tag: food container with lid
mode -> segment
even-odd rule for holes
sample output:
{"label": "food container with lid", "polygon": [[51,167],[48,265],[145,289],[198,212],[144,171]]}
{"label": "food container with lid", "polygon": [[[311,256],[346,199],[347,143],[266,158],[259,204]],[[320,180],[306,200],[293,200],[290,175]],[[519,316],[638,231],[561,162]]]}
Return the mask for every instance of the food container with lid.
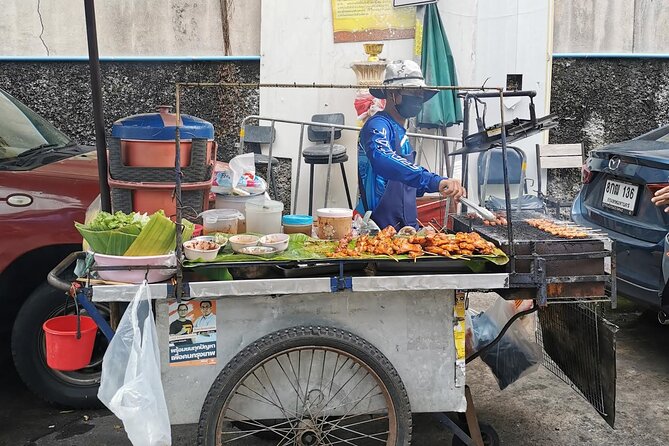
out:
{"label": "food container with lid", "polygon": [[283,231],[285,234],[302,233],[308,236],[312,236],[313,222],[313,218],[308,215],[296,215],[292,214],[283,216],[282,221]]}
{"label": "food container with lid", "polygon": [[206,234],[218,233],[237,234],[239,231],[239,221],[244,218],[243,214],[237,210],[233,209],[213,209],[202,212],[201,215],[203,222],[203,233]]}
{"label": "food container with lid", "polygon": [[321,208],[316,211],[317,220],[316,224],[317,235],[319,239],[336,240],[343,238],[352,231],[352,222],[353,212],[351,209],[341,208]]}
{"label": "food container with lid", "polygon": [[260,202],[252,201],[246,203],[246,232],[265,234],[281,233],[281,218],[284,206],[282,202],[271,200],[265,200]]}

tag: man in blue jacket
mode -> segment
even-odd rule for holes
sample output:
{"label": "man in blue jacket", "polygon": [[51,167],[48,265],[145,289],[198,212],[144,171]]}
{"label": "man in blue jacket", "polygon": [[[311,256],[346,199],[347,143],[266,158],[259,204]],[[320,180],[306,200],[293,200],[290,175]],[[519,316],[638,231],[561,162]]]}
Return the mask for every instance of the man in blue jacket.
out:
{"label": "man in blue jacket", "polygon": [[[372,210],[372,218],[381,229],[390,225],[398,229],[404,226],[418,227],[417,217],[416,198],[428,192],[439,192],[444,196],[452,198],[456,201],[466,193],[459,181],[442,177],[414,163],[416,153],[411,146],[406,133],[408,119],[417,116],[425,102],[434,96],[438,91],[431,89],[395,89],[373,88],[369,92],[377,98],[386,99],[385,109],[368,119],[361,130],[358,142],[358,162],[360,185],[360,201],[356,209],[363,215],[367,210]],[[383,84],[396,87],[426,87],[420,67],[410,60],[392,62],[387,65]]]}

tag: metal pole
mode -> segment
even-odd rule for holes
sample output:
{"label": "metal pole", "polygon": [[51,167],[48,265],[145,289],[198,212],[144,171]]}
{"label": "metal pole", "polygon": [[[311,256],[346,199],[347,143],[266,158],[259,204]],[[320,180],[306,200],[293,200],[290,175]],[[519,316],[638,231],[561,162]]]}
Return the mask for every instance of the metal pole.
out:
{"label": "metal pole", "polygon": [[84,0],[86,25],[89,56],[89,61],[94,120],[99,181],[101,201],[101,209],[107,212],[111,212],[111,204],[110,191],[108,181],[108,166],[105,135],[101,88],[101,79],[99,58],[94,4],[94,0]]}
{"label": "metal pole", "polygon": [[175,191],[176,213],[175,232],[176,230],[176,240],[175,253],[177,261],[175,292],[176,301],[180,303],[183,291],[182,242],[182,233],[183,229],[182,218],[182,200],[181,179],[180,156],[180,87],[177,83],[176,90],[176,112],[175,135]]}

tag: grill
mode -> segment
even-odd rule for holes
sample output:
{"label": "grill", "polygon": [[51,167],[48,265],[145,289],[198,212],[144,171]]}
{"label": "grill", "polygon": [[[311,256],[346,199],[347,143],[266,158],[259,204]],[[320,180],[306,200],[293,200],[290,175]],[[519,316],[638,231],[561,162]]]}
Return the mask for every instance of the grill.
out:
{"label": "grill", "polygon": [[[475,231],[501,248],[511,258],[505,270],[510,273],[510,289],[507,294],[513,293],[513,299],[536,299],[540,306],[552,301],[591,301],[615,300],[615,283],[608,271],[610,258],[611,273],[615,271],[615,260],[611,242],[603,233],[587,228],[580,227],[570,222],[555,220],[545,214],[536,212],[519,211],[511,213],[511,244],[508,226],[486,226],[481,219],[471,218],[467,213],[453,216],[453,231]],[[577,229],[587,235],[583,238],[568,239],[554,235],[534,227],[527,223],[526,219],[542,219],[560,225]]]}

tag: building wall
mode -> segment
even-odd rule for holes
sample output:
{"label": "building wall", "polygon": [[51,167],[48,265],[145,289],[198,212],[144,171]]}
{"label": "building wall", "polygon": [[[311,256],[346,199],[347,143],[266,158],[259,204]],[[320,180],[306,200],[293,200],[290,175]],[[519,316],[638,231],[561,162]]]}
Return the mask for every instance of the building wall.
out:
{"label": "building wall", "polygon": [[[260,0],[116,0],[95,2],[100,57],[155,56],[209,56],[224,55],[222,5],[227,3],[231,55],[259,55]],[[0,23],[0,56],[87,56],[87,48],[84,5],[82,0],[32,1],[0,0],[0,7],[3,12],[3,19]]]}
{"label": "building wall", "polygon": [[[559,127],[550,131],[550,143],[582,143],[587,151],[612,143],[632,138],[669,122],[669,58],[669,12],[665,1],[652,0],[554,0],[554,52],[559,56],[553,60],[551,102],[551,111],[559,116]],[[549,192],[565,198],[573,198],[581,185],[579,172],[554,171],[549,173]]]}
{"label": "building wall", "polygon": [[553,0],[555,5],[555,16],[554,53],[669,53],[669,10],[665,1],[653,0]]}

